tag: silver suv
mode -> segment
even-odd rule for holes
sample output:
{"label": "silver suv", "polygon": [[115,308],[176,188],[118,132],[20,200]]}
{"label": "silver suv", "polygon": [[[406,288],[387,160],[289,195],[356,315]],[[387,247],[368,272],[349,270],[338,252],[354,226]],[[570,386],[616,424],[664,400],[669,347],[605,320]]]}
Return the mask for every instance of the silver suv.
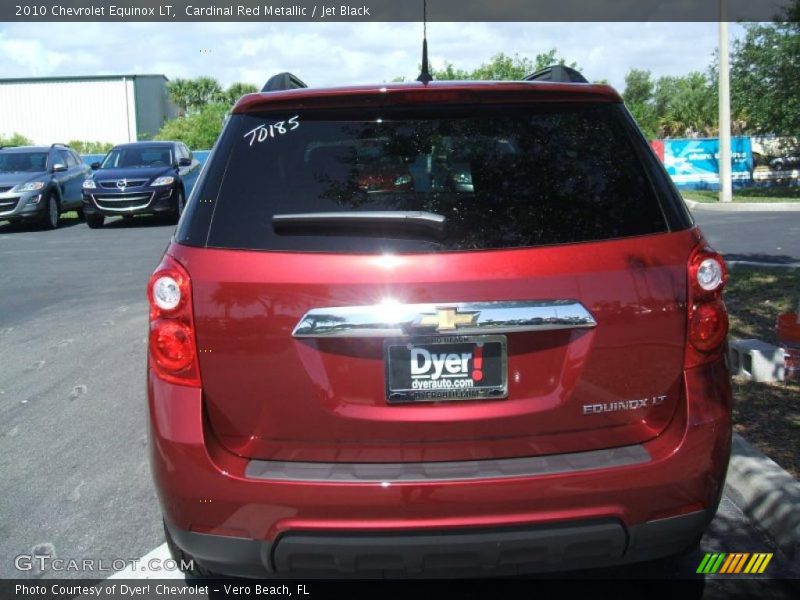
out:
{"label": "silver suv", "polygon": [[0,220],[35,222],[48,229],[57,228],[61,212],[81,209],[82,183],[92,170],[84,163],[78,154],[64,144],[54,144],[50,146],[0,147]]}

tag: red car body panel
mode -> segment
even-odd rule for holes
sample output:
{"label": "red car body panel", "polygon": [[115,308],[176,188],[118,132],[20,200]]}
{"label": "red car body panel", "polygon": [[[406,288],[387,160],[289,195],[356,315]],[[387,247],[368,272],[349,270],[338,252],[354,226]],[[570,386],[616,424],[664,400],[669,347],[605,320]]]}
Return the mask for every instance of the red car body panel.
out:
{"label": "red car body panel", "polygon": [[297,89],[260,94],[256,93],[243,96],[232,109],[234,114],[251,112],[267,109],[302,109],[330,106],[372,106],[384,104],[439,103],[449,102],[463,104],[537,102],[567,102],[618,103],[622,101],[620,96],[612,87],[598,84],[565,84],[561,83],[484,81],[486,82],[432,82],[426,85],[415,83],[387,84],[380,86],[370,85],[312,89]]}
{"label": "red car body panel", "polygon": [[652,459],[645,464],[529,478],[435,482],[394,483],[388,486],[375,483],[270,482],[248,479],[244,472],[248,461],[224,449],[209,430],[201,390],[167,383],[151,374],[148,381],[154,474],[166,519],[184,530],[270,541],[291,530],[429,530],[529,524],[606,517],[618,518],[627,526],[716,506],[724,481],[730,445],[730,386],[727,368],[719,361],[684,373],[680,388],[680,397],[675,415],[663,434],[644,444]]}
{"label": "red car body panel", "polygon": [[[173,245],[169,251],[191,273],[204,396],[211,428],[224,446],[238,455],[278,460],[366,462],[444,461],[540,455],[628,445],[654,438],[669,424],[678,402],[686,332],[686,262],[699,234],[689,231],[620,240],[517,250],[388,256],[329,255],[202,249]],[[509,397],[503,400],[442,402],[435,405],[386,405],[382,339],[294,339],[290,333],[307,310],[321,307],[377,304],[388,298],[403,303],[432,303],[579,298],[599,324],[595,329],[521,333],[508,335]],[[640,410],[583,415],[583,406],[665,396],[663,403]]]}

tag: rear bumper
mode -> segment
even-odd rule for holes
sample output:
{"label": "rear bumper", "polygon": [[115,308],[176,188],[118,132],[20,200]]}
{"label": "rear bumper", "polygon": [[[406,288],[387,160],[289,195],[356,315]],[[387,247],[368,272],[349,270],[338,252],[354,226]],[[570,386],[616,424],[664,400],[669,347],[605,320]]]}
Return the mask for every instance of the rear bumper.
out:
{"label": "rear bumper", "polygon": [[473,574],[495,574],[573,569],[643,561],[673,554],[693,544],[713,517],[721,495],[730,449],[730,389],[727,370],[722,362],[686,372],[684,399],[669,427],[660,436],[643,444],[650,460],[628,464],[523,476],[403,481],[354,481],[257,479],[248,475],[249,461],[223,450],[204,427],[201,390],[167,384],[150,374],[148,387],[150,404],[153,472],[167,525],[177,545],[213,572],[249,576],[296,571],[348,575],[452,573],[464,570]]}
{"label": "rear bumper", "polygon": [[344,534],[321,532],[284,533],[277,541],[247,539],[189,532],[167,524],[171,536],[177,545],[210,571],[245,577],[260,577],[290,573],[313,577],[427,577],[439,575],[479,577],[539,573],[571,569],[596,568],[643,561],[681,552],[701,535],[713,516],[714,511],[706,510],[627,527],[617,520],[590,520],[508,529],[487,528],[439,532]]}

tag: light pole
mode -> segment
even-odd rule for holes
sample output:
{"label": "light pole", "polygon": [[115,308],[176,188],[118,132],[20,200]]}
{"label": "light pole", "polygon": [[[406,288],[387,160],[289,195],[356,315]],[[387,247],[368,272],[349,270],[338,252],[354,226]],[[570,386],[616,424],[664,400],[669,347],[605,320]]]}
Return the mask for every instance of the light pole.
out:
{"label": "light pole", "polygon": [[718,199],[722,202],[732,202],[731,157],[730,89],[729,42],[727,15],[727,0],[720,0],[719,43],[719,80],[718,84],[719,92],[719,160],[720,195]]}

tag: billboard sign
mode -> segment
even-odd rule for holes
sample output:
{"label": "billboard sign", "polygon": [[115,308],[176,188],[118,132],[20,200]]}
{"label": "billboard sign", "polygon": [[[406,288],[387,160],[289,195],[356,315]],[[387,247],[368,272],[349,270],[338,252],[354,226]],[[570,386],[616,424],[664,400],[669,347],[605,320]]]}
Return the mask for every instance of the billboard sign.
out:
{"label": "billboard sign", "polygon": [[[679,187],[706,188],[719,186],[719,141],[715,137],[706,139],[664,139],[663,159],[665,167],[675,184]],[[731,141],[732,163],[732,179],[735,184],[746,184],[752,181],[753,161],[750,137],[734,137]]]}

